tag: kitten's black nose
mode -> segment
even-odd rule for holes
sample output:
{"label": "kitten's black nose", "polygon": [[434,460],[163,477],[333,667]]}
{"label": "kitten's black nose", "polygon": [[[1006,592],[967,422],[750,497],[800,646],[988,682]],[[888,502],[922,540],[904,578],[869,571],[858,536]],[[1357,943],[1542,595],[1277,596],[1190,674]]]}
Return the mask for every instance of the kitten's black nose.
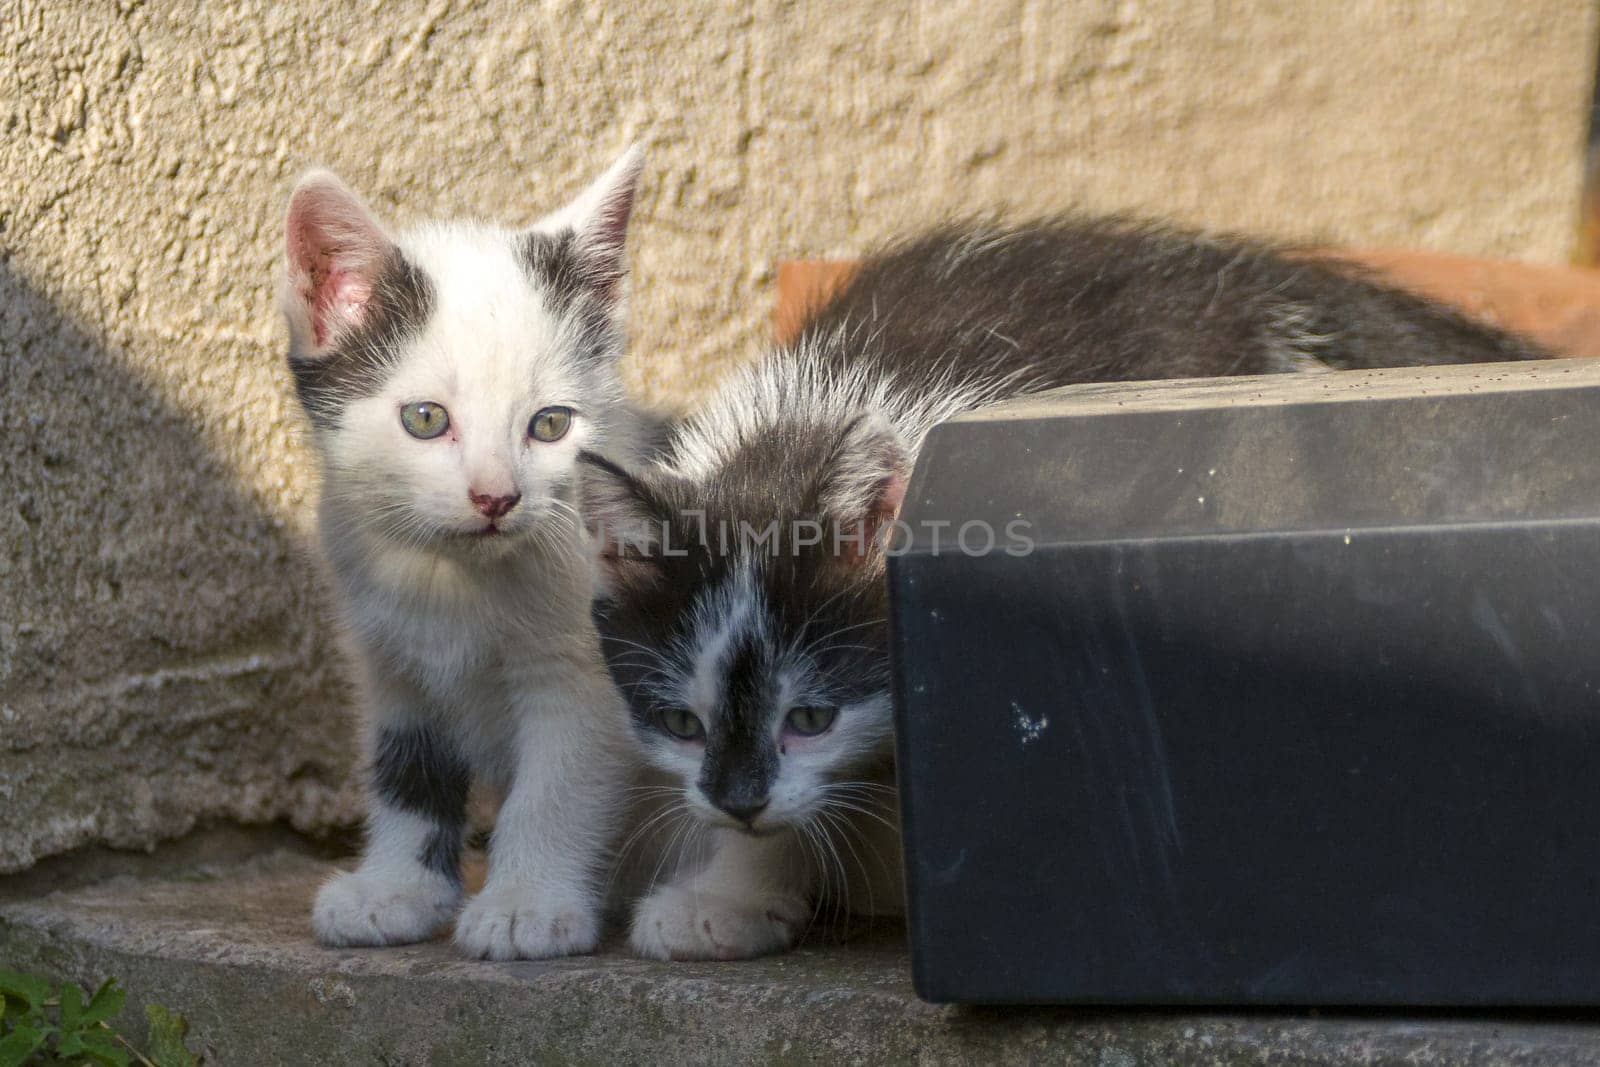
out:
{"label": "kitten's black nose", "polygon": [[755,818],[759,816],[767,807],[769,803],[768,798],[763,797],[755,800],[749,800],[741,798],[730,799],[719,803],[718,807],[727,814],[748,826],[752,825]]}
{"label": "kitten's black nose", "polygon": [[477,510],[491,520],[501,518],[512,510],[520,500],[520,494],[501,495],[481,494],[469,489],[469,497]]}

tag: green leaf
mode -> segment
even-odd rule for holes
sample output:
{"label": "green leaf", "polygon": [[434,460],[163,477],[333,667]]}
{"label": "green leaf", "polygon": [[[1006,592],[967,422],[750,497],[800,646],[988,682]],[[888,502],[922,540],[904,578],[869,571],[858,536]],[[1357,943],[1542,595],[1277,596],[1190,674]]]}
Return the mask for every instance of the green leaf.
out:
{"label": "green leaf", "polygon": [[74,983],[68,982],[62,986],[58,1011],[61,1028],[68,1033],[79,1029],[84,1005],[84,990]]}
{"label": "green leaf", "polygon": [[85,1045],[82,1035],[76,1032],[65,1032],[57,1042],[54,1051],[58,1057],[74,1057],[84,1051]]}
{"label": "green leaf", "polygon": [[98,1024],[114,1017],[122,1010],[126,996],[125,991],[118,986],[115,978],[107,978],[96,991],[82,1017],[84,1025]]}
{"label": "green leaf", "polygon": [[96,1063],[113,1067],[128,1067],[129,1059],[127,1052],[111,1043],[110,1035],[102,1031],[93,1031],[84,1037],[84,1055]]}
{"label": "green leaf", "polygon": [[45,1034],[26,1026],[19,1025],[10,1034],[0,1041],[0,1067],[22,1067],[43,1044],[45,1040]]}
{"label": "green leaf", "polygon": [[150,1048],[147,1057],[158,1067],[198,1067],[199,1061],[185,1046],[184,1037],[189,1026],[180,1014],[170,1012],[158,1004],[146,1005],[146,1013],[149,1024],[149,1036]]}
{"label": "green leaf", "polygon": [[21,998],[30,1010],[39,1010],[49,997],[50,988],[47,982],[36,976],[0,969],[0,993]]}

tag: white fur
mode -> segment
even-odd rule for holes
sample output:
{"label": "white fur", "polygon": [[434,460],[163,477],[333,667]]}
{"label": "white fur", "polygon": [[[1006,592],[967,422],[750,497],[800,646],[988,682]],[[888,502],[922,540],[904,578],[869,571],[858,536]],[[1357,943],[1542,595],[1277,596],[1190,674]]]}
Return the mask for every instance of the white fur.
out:
{"label": "white fur", "polygon": [[313,909],[313,929],[319,941],[328,946],[375,946],[417,942],[431,937],[453,916],[461,894],[458,886],[443,876],[420,867],[415,859],[432,827],[426,820],[393,808],[376,806],[369,819],[369,846],[360,871],[337,874],[318,894]]}
{"label": "white fur", "polygon": [[786,838],[757,838],[734,832],[723,833],[707,865],[687,877],[654,891],[637,906],[630,931],[630,945],[638,955],[665,960],[742,959],[782,951],[792,946],[808,924],[813,910],[804,887],[811,881],[804,870],[804,858]]}
{"label": "white fur", "polygon": [[703,722],[709,722],[720,700],[729,651],[753,634],[764,635],[762,602],[751,567],[743,566],[734,569],[728,582],[697,602],[691,639],[691,673],[677,697],[681,703],[701,716]]}
{"label": "white fur", "polygon": [[[320,521],[323,546],[340,594],[341,615],[372,727],[425,720],[455,744],[476,776],[504,795],[484,890],[460,914],[455,941],[468,954],[494,959],[535,958],[593,950],[599,934],[599,875],[617,815],[625,774],[624,709],[605,672],[589,615],[594,569],[576,508],[577,454],[622,431],[616,369],[571,358],[579,326],[538,290],[515,257],[516,231],[477,223],[434,224],[385,238],[430,279],[432,316],[400,353],[383,353],[390,370],[378,394],[346,399],[337,421],[314,430],[324,474]],[[461,895],[452,880],[426,867],[421,858],[432,823],[373,795],[367,848],[357,871],[336,876],[319,893],[312,917],[317,938],[328,945],[398,944],[428,938],[453,914]],[[572,206],[537,225],[546,232],[572,226],[582,238],[596,204],[612,212],[593,231],[619,256],[618,197],[629,199],[640,159],[631,151]],[[324,339],[313,330],[304,287],[319,271],[297,268],[294,232],[285,302],[296,355],[324,359],[363,311],[343,308]],[[308,177],[315,209],[359,232],[372,218],[330,175]],[[443,436],[421,441],[405,432],[398,414],[404,405],[424,401],[444,406],[451,422]],[[526,429],[535,411],[558,404],[575,410],[570,432],[556,443],[533,440]],[[469,494],[522,497],[491,537]],[[291,232],[303,202],[298,190],[289,211]],[[335,277],[337,293],[360,290]]]}
{"label": "white fur", "polygon": [[676,861],[665,880],[652,879],[634,909],[629,934],[630,948],[639,955],[664,960],[736,960],[786,951],[815,923],[855,915],[899,915],[902,909],[900,840],[892,806],[871,817],[855,814],[756,836],[726,828],[700,826],[685,837],[680,829],[662,834],[653,849]]}
{"label": "white fur", "polygon": [[617,754],[622,742],[620,701],[606,676],[596,673],[588,657],[572,662],[560,657],[530,657],[507,671],[523,705],[512,744],[518,769],[496,821],[493,863],[483,891],[464,908],[454,936],[457,945],[470,955],[491,959],[536,958],[592,951],[599,941],[600,919],[597,857],[610,840],[623,780]]}
{"label": "white fur", "polygon": [[862,358],[844,375],[826,366],[818,350],[839,345],[871,346],[873,337],[857,338],[842,332],[822,340],[810,337],[798,347],[777,351],[735,372],[674,436],[670,468],[685,478],[703,479],[712,475],[748,437],[786,419],[840,427],[863,415],[900,438],[908,455],[915,456],[929,430],[938,423],[1001,396],[1014,395],[1019,385],[1010,378],[964,381],[952,375],[919,384],[915,391],[898,388],[876,372],[868,358]]}

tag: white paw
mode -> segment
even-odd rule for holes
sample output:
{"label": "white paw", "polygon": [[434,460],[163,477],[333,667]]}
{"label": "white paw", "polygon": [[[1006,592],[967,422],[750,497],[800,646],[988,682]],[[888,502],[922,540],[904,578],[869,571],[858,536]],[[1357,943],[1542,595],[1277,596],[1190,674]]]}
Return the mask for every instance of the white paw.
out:
{"label": "white paw", "polygon": [[398,945],[426,941],[449,920],[459,900],[459,889],[442,877],[400,883],[358,871],[339,874],[321,886],[311,913],[316,940],[329,947]]}
{"label": "white paw", "polygon": [[791,948],[810,920],[811,910],[800,897],[777,895],[742,898],[699,892],[677,886],[666,886],[652,893],[637,905],[630,933],[630,946],[640,956],[668,960],[737,960],[781,952]]}
{"label": "white paw", "polygon": [[454,941],[465,954],[490,960],[539,959],[592,952],[597,947],[600,932],[598,906],[594,903],[551,899],[534,888],[514,886],[484,891],[465,905],[457,922]]}

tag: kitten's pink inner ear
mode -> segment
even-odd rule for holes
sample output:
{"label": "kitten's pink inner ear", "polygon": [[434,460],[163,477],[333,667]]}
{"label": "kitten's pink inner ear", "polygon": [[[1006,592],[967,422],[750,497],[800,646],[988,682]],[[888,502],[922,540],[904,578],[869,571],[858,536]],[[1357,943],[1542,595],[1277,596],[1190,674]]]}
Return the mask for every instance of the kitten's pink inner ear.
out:
{"label": "kitten's pink inner ear", "polygon": [[897,518],[905,497],[908,480],[906,473],[897,470],[883,480],[863,522],[863,537],[855,545],[854,562],[861,562],[870,558],[874,552],[888,547],[888,538],[893,535],[885,528]]}
{"label": "kitten's pink inner ear", "polygon": [[286,248],[290,283],[300,303],[315,346],[323,347],[340,333],[364,323],[372,297],[375,275],[390,242],[357,198],[329,175],[319,174],[305,179],[292,197],[286,227]]}
{"label": "kitten's pink inner ear", "polygon": [[372,290],[370,281],[353,270],[344,270],[335,265],[328,270],[320,285],[315,288],[312,322],[315,341],[318,346],[326,345],[336,327],[347,328],[360,325],[364,321]]}
{"label": "kitten's pink inner ear", "polygon": [[885,480],[879,492],[877,509],[885,521],[890,521],[897,517],[903,504],[909,479],[905,472],[896,471]]}

